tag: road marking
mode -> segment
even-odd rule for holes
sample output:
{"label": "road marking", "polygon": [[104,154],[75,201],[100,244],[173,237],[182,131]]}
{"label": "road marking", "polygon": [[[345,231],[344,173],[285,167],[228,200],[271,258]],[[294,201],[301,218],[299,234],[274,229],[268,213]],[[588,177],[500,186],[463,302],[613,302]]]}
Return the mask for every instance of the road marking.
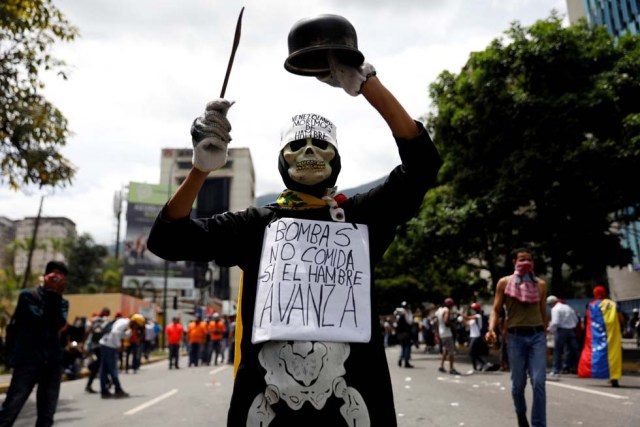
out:
{"label": "road marking", "polygon": [[547,380],[547,385],[551,385],[561,387],[593,394],[616,399],[628,399],[628,396],[623,396],[589,389],[581,387],[564,384],[556,382],[548,382]]}
{"label": "road marking", "polygon": [[178,392],[178,389],[174,389],[170,391],[147,402],[143,404],[124,413],[124,415],[132,415],[149,407],[175,394]]}
{"label": "road marking", "polygon": [[225,369],[227,369],[228,366],[223,366],[216,368],[209,372],[210,375],[213,375]]}

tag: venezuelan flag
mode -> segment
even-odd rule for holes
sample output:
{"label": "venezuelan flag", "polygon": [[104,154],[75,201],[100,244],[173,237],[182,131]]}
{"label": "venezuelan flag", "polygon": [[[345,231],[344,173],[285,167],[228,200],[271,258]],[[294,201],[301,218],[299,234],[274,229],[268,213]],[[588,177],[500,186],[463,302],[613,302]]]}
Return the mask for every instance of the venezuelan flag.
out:
{"label": "venezuelan flag", "polygon": [[587,307],[587,316],[585,342],[578,368],[578,377],[609,379],[620,379],[622,368],[622,351],[621,332],[616,303],[610,299],[593,300]]}

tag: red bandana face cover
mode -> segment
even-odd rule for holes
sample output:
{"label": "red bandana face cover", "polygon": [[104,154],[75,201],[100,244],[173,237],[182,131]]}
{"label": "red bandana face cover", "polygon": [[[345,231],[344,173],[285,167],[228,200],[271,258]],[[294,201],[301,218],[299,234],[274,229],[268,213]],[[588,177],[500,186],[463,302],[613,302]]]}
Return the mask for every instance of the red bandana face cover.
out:
{"label": "red bandana face cover", "polygon": [[505,294],[524,303],[538,303],[540,299],[539,292],[537,285],[537,279],[533,270],[533,262],[529,260],[525,260],[516,262],[514,274],[510,278],[506,286]]}
{"label": "red bandana face cover", "polygon": [[531,261],[518,261],[515,266],[515,274],[522,276],[528,273],[533,274],[533,262]]}

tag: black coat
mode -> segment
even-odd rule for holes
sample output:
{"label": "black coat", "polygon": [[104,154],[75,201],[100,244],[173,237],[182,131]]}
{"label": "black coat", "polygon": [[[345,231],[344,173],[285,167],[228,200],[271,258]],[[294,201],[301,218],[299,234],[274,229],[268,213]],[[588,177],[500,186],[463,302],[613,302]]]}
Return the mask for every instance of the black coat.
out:
{"label": "black coat", "polygon": [[[206,219],[184,219],[172,222],[164,220],[161,212],[150,233],[147,244],[150,251],[167,260],[215,261],[220,266],[239,266],[243,271],[244,277],[238,309],[238,329],[242,329],[240,340],[239,366],[236,374],[228,422],[229,426],[246,425],[249,409],[255,398],[265,392],[265,370],[257,357],[264,343],[252,344],[251,339],[258,274],[265,228],[279,218],[299,218],[321,221],[331,221],[328,207],[304,210],[294,210],[277,207],[252,207],[244,211],[220,214]],[[418,210],[428,189],[434,182],[441,160],[426,131],[421,126],[421,134],[412,140],[396,140],[403,164],[396,167],[384,183],[366,193],[357,195],[341,203],[348,223],[366,224],[369,231],[369,252],[371,272],[395,237],[396,227],[411,218]],[[350,343],[348,357],[344,363],[345,372],[342,376],[348,388],[357,390],[365,404],[372,426],[395,426],[396,420],[390,377],[381,335],[373,332],[368,343]],[[281,400],[273,406],[275,417],[269,427],[304,424],[306,426],[319,425],[341,426],[346,424],[339,411],[345,401],[334,396],[335,390],[329,389],[325,392],[332,395],[319,410],[307,403],[293,411]],[[375,301],[372,300],[371,330],[376,331],[379,324]],[[310,360],[298,355],[301,365]],[[374,297],[372,278],[372,298]]]}

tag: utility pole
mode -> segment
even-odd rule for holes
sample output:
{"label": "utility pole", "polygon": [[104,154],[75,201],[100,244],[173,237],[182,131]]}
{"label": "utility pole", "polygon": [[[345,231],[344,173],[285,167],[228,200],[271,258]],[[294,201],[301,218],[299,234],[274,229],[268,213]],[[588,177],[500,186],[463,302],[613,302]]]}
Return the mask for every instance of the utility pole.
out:
{"label": "utility pole", "polygon": [[29,251],[28,256],[27,263],[24,275],[22,289],[25,289],[27,286],[31,272],[31,264],[34,250],[35,250],[36,239],[40,221],[43,203],[44,196],[41,196],[39,208],[37,216],[35,222]]}

